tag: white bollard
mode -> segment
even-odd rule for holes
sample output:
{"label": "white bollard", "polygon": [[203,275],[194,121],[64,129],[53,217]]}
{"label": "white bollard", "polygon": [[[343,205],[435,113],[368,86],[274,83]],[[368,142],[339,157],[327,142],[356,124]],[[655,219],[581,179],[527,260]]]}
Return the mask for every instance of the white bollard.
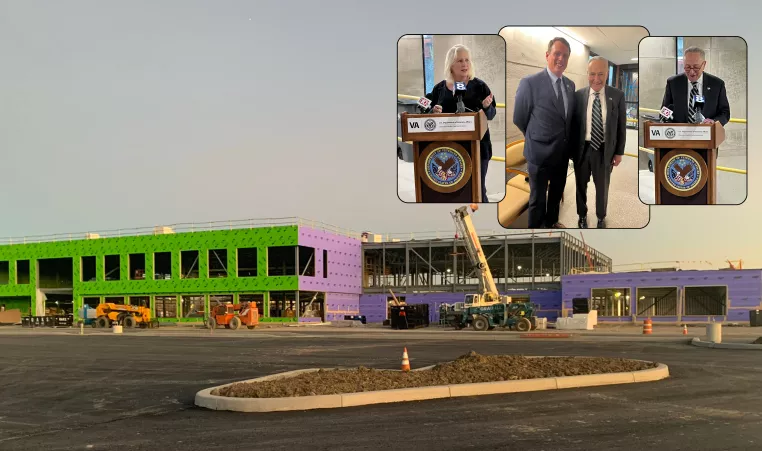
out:
{"label": "white bollard", "polygon": [[80,335],[83,335],[84,327],[84,321],[80,322]]}
{"label": "white bollard", "polygon": [[707,338],[709,342],[721,343],[722,339],[722,328],[721,330],[722,324],[720,323],[711,323],[707,325]]}
{"label": "white bollard", "polygon": [[123,326],[121,325],[114,325],[113,328],[113,333],[118,334],[122,334],[123,332]]}

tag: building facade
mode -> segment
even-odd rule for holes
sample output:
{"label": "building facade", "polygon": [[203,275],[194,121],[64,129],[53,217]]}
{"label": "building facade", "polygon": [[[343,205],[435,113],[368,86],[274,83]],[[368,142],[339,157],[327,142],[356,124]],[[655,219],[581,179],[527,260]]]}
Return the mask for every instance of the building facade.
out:
{"label": "building facade", "polygon": [[155,317],[164,322],[203,321],[211,304],[231,302],[256,302],[263,322],[329,321],[359,312],[359,297],[361,293],[361,242],[359,238],[316,226],[294,225],[230,228],[226,230],[212,230],[176,232],[172,228],[158,227],[143,235],[106,237],[90,234],[81,239],[2,245],[0,249],[0,305],[21,310],[23,315],[71,314],[85,304],[92,306],[105,302],[150,306]]}
{"label": "building facade", "polygon": [[574,298],[588,299],[590,309],[596,309],[599,322],[640,322],[649,317],[654,323],[704,323],[712,321],[721,322],[749,322],[749,310],[762,309],[762,269],[741,270],[672,271],[581,274],[562,277],[563,314],[571,313]]}

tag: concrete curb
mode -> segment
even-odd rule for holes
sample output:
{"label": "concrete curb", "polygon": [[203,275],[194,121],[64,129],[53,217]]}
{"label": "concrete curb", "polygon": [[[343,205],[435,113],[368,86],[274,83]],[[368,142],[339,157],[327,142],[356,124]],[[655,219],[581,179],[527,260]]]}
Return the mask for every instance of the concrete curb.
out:
{"label": "concrete curb", "polygon": [[758,350],[762,350],[762,344],[740,343],[717,343],[709,341],[702,341],[697,337],[692,339],[691,344],[698,347],[721,349],[729,349]]}
{"label": "concrete curb", "polygon": [[[232,384],[222,385],[198,391],[195,397],[195,405],[209,409],[245,412],[267,412],[337,408],[376,404],[492,394],[501,394],[633,383],[646,382],[661,380],[669,377],[669,371],[666,365],[659,363],[656,368],[632,372],[601,374],[506,381],[421,387],[389,390],[328,395],[276,398],[237,398],[212,395],[212,391]],[[304,373],[318,371],[318,367],[282,373],[239,382],[258,382],[291,377]],[[434,365],[414,370],[419,371],[430,369]]]}

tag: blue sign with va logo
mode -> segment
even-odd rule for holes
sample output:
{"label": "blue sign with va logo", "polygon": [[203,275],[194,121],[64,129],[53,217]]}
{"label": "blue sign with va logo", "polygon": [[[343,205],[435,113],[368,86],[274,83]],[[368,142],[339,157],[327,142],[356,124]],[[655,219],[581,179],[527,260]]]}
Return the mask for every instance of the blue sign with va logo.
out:
{"label": "blue sign with va logo", "polygon": [[684,154],[678,154],[669,159],[665,166],[665,177],[668,184],[675,189],[679,191],[688,191],[694,188],[700,181],[702,175],[699,163],[694,157]]}
{"label": "blue sign with va logo", "polygon": [[465,172],[465,161],[459,152],[449,147],[439,147],[429,154],[425,161],[426,175],[435,185],[442,187],[448,187],[457,184],[463,179]]}

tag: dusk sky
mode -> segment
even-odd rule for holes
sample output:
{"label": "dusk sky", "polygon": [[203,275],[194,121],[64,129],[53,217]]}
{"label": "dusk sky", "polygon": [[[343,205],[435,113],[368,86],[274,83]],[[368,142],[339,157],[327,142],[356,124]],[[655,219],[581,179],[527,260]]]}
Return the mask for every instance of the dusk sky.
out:
{"label": "dusk sky", "polygon": [[[644,25],[652,36],[706,34],[706,8],[717,2],[693,2],[694,9],[661,1],[639,1],[636,7],[619,2],[599,3],[594,10],[555,1],[521,4],[484,0],[479,8],[459,8],[464,2],[444,0],[432,3],[391,1],[359,6],[361,2],[188,1],[130,2],[0,0],[0,167],[1,237],[78,232],[190,222],[299,216],[355,230],[381,233],[433,231],[454,232],[449,212],[458,205],[406,205],[397,198],[397,161],[394,152],[397,39],[403,34],[496,33],[505,25]],[[585,230],[584,240],[619,263],[667,261],[709,261],[720,268],[724,259],[743,259],[746,267],[762,267],[759,232],[761,156],[754,150],[758,135],[749,133],[749,197],[742,206],[652,207],[650,224],[643,230]],[[743,35],[751,51],[760,45],[760,31],[754,15],[723,14],[711,17],[713,35]],[[501,231],[493,204],[475,214],[478,229]],[[749,73],[761,69],[757,52],[749,51]],[[749,99],[759,98],[759,87],[750,82]],[[749,115],[754,122],[758,105],[751,100]],[[744,2],[722,2],[724,8]],[[567,23],[548,23],[561,18]]]}

